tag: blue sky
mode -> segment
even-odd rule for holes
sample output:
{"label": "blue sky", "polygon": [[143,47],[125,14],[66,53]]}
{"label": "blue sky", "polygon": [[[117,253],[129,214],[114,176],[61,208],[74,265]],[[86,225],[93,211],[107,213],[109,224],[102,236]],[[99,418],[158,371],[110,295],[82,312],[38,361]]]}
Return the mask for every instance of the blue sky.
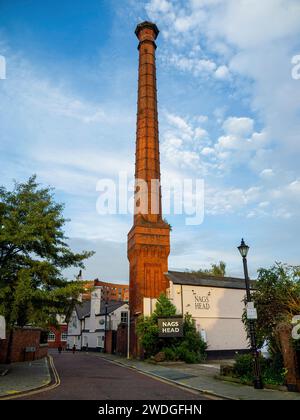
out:
{"label": "blue sky", "polygon": [[[186,226],[182,216],[167,216],[173,227],[169,267],[178,269],[207,267],[222,259],[227,263],[228,274],[242,275],[241,261],[236,248],[243,235],[251,247],[248,262],[253,277],[257,268],[281,261],[293,264],[299,264],[300,146],[300,81],[292,78],[292,57],[300,54],[300,3],[296,0],[199,0],[177,1],[173,0],[121,1],[112,0],[66,1],[18,1],[0,0],[0,54],[6,58],[6,80],[0,80],[0,169],[1,183],[11,188],[13,178],[21,182],[36,172],[40,183],[55,186],[57,200],[65,203],[65,215],[71,219],[66,228],[72,246],[76,249],[95,249],[97,254],[86,263],[85,278],[99,277],[104,280],[127,281],[126,235],[132,224],[132,215],[100,216],[96,211],[96,181],[102,178],[116,179],[119,170],[126,171],[132,177],[134,170],[135,128],[137,83],[137,40],[134,34],[135,25],[145,19],[155,21],[161,31],[157,41],[157,68],[162,178],[203,178],[205,183],[205,219],[200,226]],[[71,277],[76,273],[72,270],[67,273]]]}

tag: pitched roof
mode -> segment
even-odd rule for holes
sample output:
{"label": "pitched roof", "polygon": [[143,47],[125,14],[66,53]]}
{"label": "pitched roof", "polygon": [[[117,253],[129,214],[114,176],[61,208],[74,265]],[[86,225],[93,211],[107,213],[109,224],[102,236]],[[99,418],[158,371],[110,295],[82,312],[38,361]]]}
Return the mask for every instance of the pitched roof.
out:
{"label": "pitched roof", "polygon": [[[168,271],[167,276],[174,284],[190,285],[197,286],[216,287],[220,288],[237,289],[245,289],[245,280],[240,278],[229,277],[225,277],[213,276],[204,274],[184,272]],[[253,287],[255,285],[255,281],[250,281],[250,285]]]}
{"label": "pitched roof", "polygon": [[[78,318],[81,319],[85,318],[90,316],[90,308],[91,300],[86,300],[82,302],[75,305],[75,309],[77,313]],[[108,303],[107,310],[107,314],[111,313],[120,307],[126,304],[128,304],[128,302],[120,301],[109,301]],[[100,313],[96,314],[97,315],[105,315],[106,311],[105,306],[105,301],[101,301]]]}
{"label": "pitched roof", "polygon": [[[109,301],[107,305],[107,314],[111,313],[120,307],[126,304],[128,304],[128,302],[120,301]],[[105,305],[105,301],[102,301],[101,304],[100,310],[100,314],[96,314],[99,315],[105,315],[106,311]]]}
{"label": "pitched roof", "polygon": [[85,317],[90,315],[90,300],[88,301],[84,301],[75,305],[75,309],[77,313],[77,315],[79,319],[83,319]]}

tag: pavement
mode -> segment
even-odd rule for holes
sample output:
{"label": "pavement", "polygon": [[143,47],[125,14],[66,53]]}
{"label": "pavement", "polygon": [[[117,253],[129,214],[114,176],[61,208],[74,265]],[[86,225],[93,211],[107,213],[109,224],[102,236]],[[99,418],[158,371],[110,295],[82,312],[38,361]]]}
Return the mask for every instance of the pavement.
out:
{"label": "pavement", "polygon": [[220,361],[216,362],[211,361],[206,363],[189,365],[172,363],[156,364],[130,359],[108,354],[99,354],[98,357],[106,358],[112,362],[124,366],[164,379],[178,385],[209,395],[223,399],[240,400],[300,400],[300,393],[295,393],[269,389],[257,390],[252,387],[246,385],[228,382],[216,378],[220,370]]}
{"label": "pavement", "polygon": [[51,377],[48,365],[47,358],[42,359],[29,362],[13,363],[9,365],[9,369],[8,373],[4,376],[0,376],[0,397],[5,397],[13,395],[22,392],[26,392],[38,388],[45,386],[51,382]]}

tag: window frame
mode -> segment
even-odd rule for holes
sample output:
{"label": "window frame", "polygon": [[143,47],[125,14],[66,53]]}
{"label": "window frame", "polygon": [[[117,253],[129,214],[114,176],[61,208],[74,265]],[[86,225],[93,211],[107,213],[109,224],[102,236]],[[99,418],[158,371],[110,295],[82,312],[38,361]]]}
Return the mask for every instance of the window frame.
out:
{"label": "window frame", "polygon": [[[126,324],[128,323],[128,312],[126,311],[121,311],[121,323]],[[126,320],[124,322],[124,316]]]}
{"label": "window frame", "polygon": [[[53,331],[49,331],[47,339],[48,342],[55,342],[56,340],[56,335]],[[51,334],[51,339],[50,337]]]}

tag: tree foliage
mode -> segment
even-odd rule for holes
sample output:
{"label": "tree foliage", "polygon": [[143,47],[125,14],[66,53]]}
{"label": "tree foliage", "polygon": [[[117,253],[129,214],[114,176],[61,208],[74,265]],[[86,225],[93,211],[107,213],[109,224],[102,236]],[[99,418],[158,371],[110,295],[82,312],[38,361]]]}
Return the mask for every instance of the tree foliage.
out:
{"label": "tree foliage", "polygon": [[221,261],[217,264],[211,264],[211,268],[209,269],[201,269],[194,271],[191,272],[194,274],[201,275],[201,274],[214,276],[219,277],[224,277],[226,274],[226,263],[222,261]]}
{"label": "tree foliage", "polygon": [[42,326],[55,321],[56,314],[65,314],[73,305],[82,289],[81,284],[77,281],[68,282],[62,275],[62,271],[69,267],[84,267],[83,261],[94,253],[92,252],[73,253],[67,242],[67,238],[64,233],[64,226],[67,221],[63,216],[63,205],[55,202],[51,188],[41,188],[33,175],[26,183],[15,183],[13,190],[9,191],[3,187],[0,187],[0,312],[5,316],[7,324],[10,328],[14,325],[23,326],[29,323]]}
{"label": "tree foliage", "polygon": [[[262,346],[265,340],[268,342],[271,353],[275,354],[280,352],[280,348],[277,337],[276,328],[280,322],[286,322],[290,323],[293,317],[300,314],[300,266],[290,266],[285,264],[277,263],[272,267],[268,269],[261,268],[258,272],[258,278],[256,282],[255,290],[251,294],[258,313],[258,319],[256,322],[256,329],[259,345]],[[244,313],[243,319],[245,324],[247,325],[246,317]]]}
{"label": "tree foliage", "polygon": [[158,317],[167,317],[176,315],[176,308],[164,294],[163,294],[158,298],[155,310],[151,316],[143,316],[139,318],[137,326],[137,331],[141,344],[145,351],[147,357],[153,356],[162,350],[168,360],[183,360],[189,363],[196,363],[202,361],[205,357],[206,344],[204,342],[197,331],[192,318],[190,314],[186,314],[184,318],[183,331],[183,338],[159,338]]}

